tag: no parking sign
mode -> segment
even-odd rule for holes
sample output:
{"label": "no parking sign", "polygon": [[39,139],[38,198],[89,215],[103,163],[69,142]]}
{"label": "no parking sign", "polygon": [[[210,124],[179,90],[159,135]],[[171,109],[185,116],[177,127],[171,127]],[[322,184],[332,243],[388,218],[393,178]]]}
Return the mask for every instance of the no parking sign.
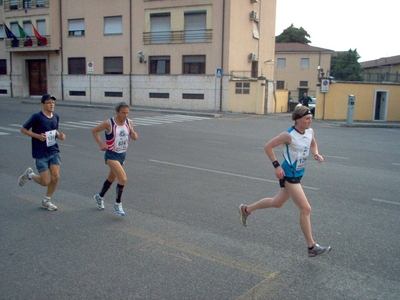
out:
{"label": "no parking sign", "polygon": [[321,82],[321,92],[324,93],[325,93],[329,92],[329,80],[327,79],[322,79]]}

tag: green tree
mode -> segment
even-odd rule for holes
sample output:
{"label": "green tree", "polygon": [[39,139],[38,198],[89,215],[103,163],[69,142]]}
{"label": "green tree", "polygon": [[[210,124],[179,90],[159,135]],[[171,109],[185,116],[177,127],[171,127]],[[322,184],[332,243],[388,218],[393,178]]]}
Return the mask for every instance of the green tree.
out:
{"label": "green tree", "polygon": [[331,65],[330,76],[334,77],[336,80],[351,81],[361,81],[362,79],[361,73],[362,69],[360,63],[357,61],[360,57],[356,50],[349,49],[347,52],[340,53],[336,56],[332,56],[331,61]]}
{"label": "green tree", "polygon": [[291,26],[290,26],[283,31],[280,35],[276,36],[276,42],[279,43],[293,43],[298,42],[296,43],[308,44],[312,42],[306,37],[310,38],[310,35],[302,27],[298,28],[294,27],[292,23]]}

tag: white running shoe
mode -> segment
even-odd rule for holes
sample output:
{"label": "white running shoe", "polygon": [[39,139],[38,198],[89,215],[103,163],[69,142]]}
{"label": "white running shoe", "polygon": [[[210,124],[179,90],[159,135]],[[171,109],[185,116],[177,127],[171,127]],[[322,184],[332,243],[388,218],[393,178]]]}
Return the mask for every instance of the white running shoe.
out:
{"label": "white running shoe", "polygon": [[56,206],[49,201],[42,200],[42,208],[50,211],[54,211],[57,210],[57,206]]}
{"label": "white running shoe", "polygon": [[102,197],[98,194],[94,195],[94,198],[97,203],[97,206],[99,210],[103,210],[105,209],[104,202],[104,198]]}
{"label": "white running shoe", "polygon": [[32,168],[28,167],[30,168],[27,168],[25,172],[20,176],[18,180],[18,184],[22,187],[26,182],[28,179],[29,181],[29,174],[33,173],[33,172]]}
{"label": "white running shoe", "polygon": [[115,210],[117,215],[122,216],[126,215],[125,214],[125,212],[124,211],[121,203],[115,203],[113,207],[114,207],[114,211]]}

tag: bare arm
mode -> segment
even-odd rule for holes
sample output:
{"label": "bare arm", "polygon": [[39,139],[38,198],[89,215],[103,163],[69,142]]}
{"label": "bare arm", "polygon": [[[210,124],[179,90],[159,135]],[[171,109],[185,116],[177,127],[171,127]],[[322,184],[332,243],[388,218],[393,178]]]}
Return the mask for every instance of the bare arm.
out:
{"label": "bare arm", "polygon": [[[272,163],[276,161],[277,160],[274,152],[273,149],[283,144],[290,144],[291,142],[291,137],[289,133],[288,132],[284,132],[270,140],[264,147],[264,149],[267,155],[271,162]],[[282,179],[283,179],[284,175],[285,175],[283,169],[279,165],[275,170],[275,174],[277,178]]]}
{"label": "bare arm", "polygon": [[40,134],[34,133],[34,132],[23,127],[21,127],[20,132],[24,134],[33,138],[39,139],[39,140],[43,142],[44,141],[46,140],[46,136],[45,133]]}
{"label": "bare arm", "polygon": [[312,131],[312,139],[310,147],[311,152],[314,156],[314,159],[318,161],[320,163],[324,161],[323,157],[319,154],[318,147],[317,143],[314,137],[314,131]]}
{"label": "bare arm", "polygon": [[108,132],[112,131],[111,130],[111,126],[109,120],[105,120],[100,124],[96,126],[92,129],[92,133],[94,138],[98,144],[101,151],[106,151],[108,148],[103,142],[100,137],[99,132],[106,130]]}
{"label": "bare arm", "polygon": [[138,135],[134,130],[133,125],[133,121],[131,120],[129,120],[130,128],[130,137],[132,140],[136,140],[138,139]]}

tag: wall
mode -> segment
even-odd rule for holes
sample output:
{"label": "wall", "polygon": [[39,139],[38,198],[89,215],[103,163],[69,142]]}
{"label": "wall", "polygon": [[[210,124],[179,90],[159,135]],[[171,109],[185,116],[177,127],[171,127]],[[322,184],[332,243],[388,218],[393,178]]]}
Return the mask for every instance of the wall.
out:
{"label": "wall", "polygon": [[[220,104],[220,89],[221,79],[215,79],[215,76],[199,75],[183,76],[185,75],[170,76],[148,75],[114,75],[110,76],[104,75],[75,75],[71,76],[65,75],[63,80],[64,84],[64,99],[76,101],[118,103],[116,102],[125,101],[134,105],[178,109],[215,110],[219,110]],[[204,99],[183,99],[182,93],[197,94],[204,94]],[[150,98],[148,93],[169,93],[169,98]],[[104,97],[105,92],[122,92],[122,97]],[[86,96],[71,96],[70,91],[86,92]],[[129,81],[131,77],[132,91],[130,96],[129,85]],[[224,77],[225,82],[222,86],[228,86],[227,79]],[[226,94],[227,90],[222,93]]]}
{"label": "wall", "polygon": [[386,112],[387,111],[386,121],[400,121],[400,85],[390,84],[347,83],[334,83],[330,84],[329,93],[320,93],[318,90],[316,97],[317,99],[315,119],[336,120],[347,120],[348,100],[348,95],[351,94],[355,96],[354,116],[353,121],[374,121],[375,97],[376,91],[387,91],[388,95]]}

